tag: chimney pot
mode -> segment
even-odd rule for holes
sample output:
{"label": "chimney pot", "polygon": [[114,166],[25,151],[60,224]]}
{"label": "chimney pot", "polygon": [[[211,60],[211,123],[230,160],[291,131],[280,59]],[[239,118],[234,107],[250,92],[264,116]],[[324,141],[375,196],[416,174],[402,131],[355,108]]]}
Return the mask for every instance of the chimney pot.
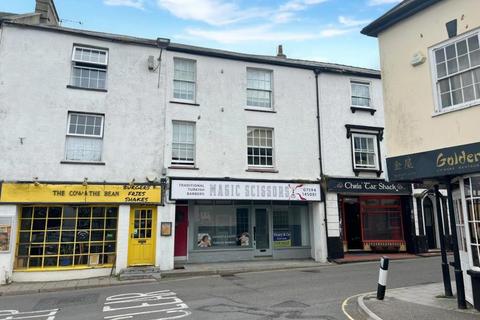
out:
{"label": "chimney pot", "polygon": [[283,45],[278,45],[277,57],[282,58],[287,58],[287,57],[283,52]]}

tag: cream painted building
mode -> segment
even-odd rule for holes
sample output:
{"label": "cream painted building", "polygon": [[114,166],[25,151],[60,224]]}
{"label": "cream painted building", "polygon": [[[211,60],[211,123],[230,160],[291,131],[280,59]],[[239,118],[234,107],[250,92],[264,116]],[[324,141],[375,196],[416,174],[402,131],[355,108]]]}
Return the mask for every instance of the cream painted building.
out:
{"label": "cream painted building", "polygon": [[480,2],[476,0],[405,0],[363,29],[361,33],[378,38],[380,51],[384,98],[388,177],[392,181],[419,182],[430,187],[434,185],[444,185],[449,192],[447,206],[451,219],[452,242],[455,254],[455,270],[460,307],[463,303],[461,293],[464,282],[466,300],[480,310],[480,125]]}

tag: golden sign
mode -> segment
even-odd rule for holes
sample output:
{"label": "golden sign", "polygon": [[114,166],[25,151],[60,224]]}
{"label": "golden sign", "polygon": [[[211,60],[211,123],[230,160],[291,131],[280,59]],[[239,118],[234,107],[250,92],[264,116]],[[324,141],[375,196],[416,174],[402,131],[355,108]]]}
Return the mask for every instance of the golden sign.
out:
{"label": "golden sign", "polygon": [[4,183],[1,185],[0,198],[0,203],[84,203],[129,203],[144,204],[161,203],[161,187],[157,185],[132,185],[128,184],[114,185],[104,184],[100,185],[96,184],[87,185],[77,184],[44,184],[22,183]]}

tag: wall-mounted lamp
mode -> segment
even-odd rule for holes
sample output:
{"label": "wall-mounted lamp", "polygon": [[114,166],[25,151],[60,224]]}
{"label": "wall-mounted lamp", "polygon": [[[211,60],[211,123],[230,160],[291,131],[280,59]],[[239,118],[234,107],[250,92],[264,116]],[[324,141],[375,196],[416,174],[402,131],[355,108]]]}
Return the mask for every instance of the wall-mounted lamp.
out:
{"label": "wall-mounted lamp", "polygon": [[85,177],[82,183],[83,186],[87,186],[88,184],[88,179],[89,178]]}

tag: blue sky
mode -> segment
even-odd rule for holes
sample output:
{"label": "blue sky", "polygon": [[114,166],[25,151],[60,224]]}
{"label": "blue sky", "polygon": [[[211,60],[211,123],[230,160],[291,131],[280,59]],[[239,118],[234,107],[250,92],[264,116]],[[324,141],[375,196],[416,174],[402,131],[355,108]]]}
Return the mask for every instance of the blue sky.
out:
{"label": "blue sky", "polygon": [[[54,0],[64,26],[150,38],[164,37],[176,42],[249,53],[275,55],[277,44],[283,44],[287,57],[337,63],[374,68],[379,68],[377,39],[359,34],[362,27],[385,12],[401,0]],[[0,0],[0,11],[22,13],[34,11],[35,0]],[[81,21],[82,25],[70,21]]]}

